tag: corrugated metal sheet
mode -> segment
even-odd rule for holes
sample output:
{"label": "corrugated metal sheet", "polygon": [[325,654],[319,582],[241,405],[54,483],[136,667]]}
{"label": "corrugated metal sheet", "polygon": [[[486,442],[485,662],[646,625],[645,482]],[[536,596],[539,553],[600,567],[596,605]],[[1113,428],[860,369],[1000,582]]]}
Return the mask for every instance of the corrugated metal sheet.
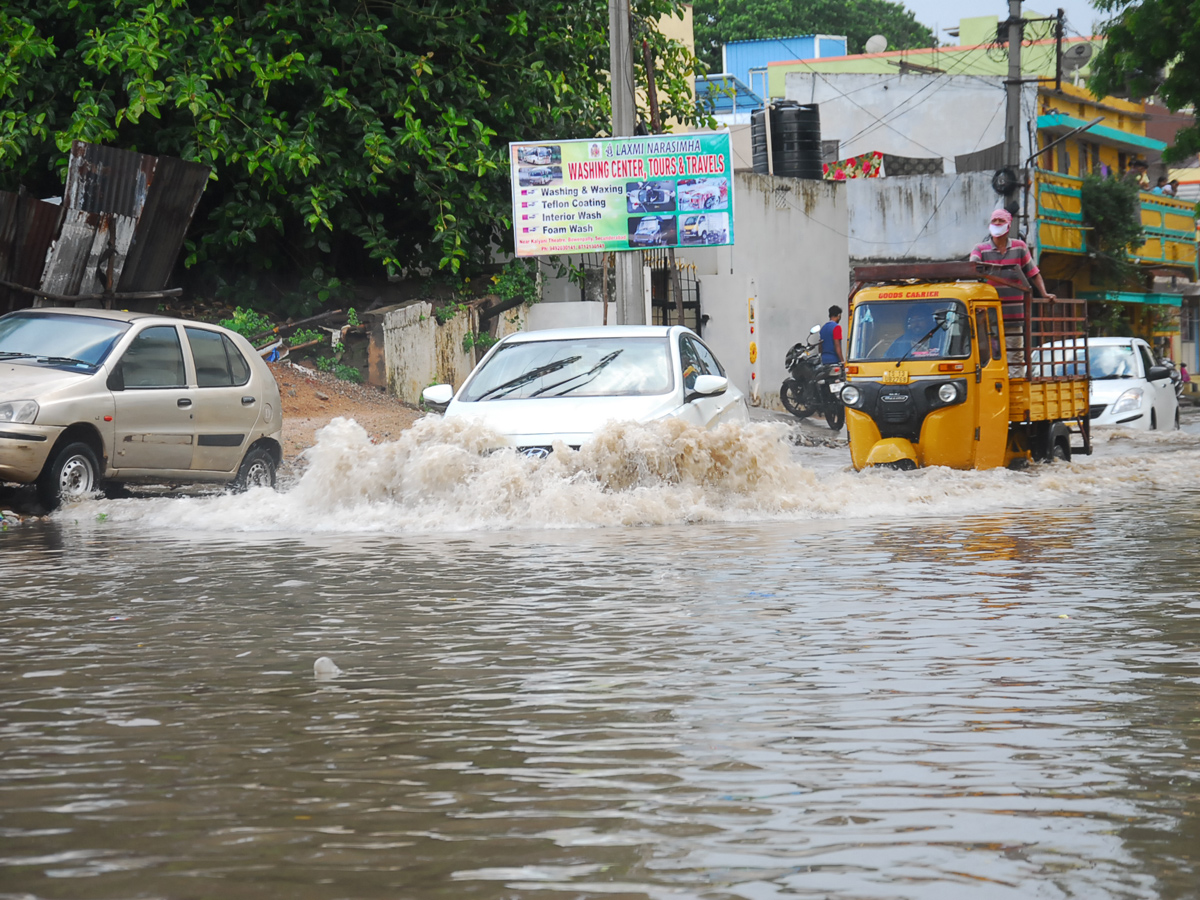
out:
{"label": "corrugated metal sheet", "polygon": [[108,259],[112,257],[113,284],[118,284],[135,228],[133,217],[66,209],[59,235],[50,248],[39,284],[40,289],[48,293],[73,296],[103,293],[108,289]]}
{"label": "corrugated metal sheet", "polygon": [[71,147],[64,203],[67,207],[95,213],[111,213],[136,218],[141,215],[159,158],[139,153],[75,141]]}
{"label": "corrugated metal sheet", "polygon": [[[164,290],[211,171],[208,167],[169,157],[158,157],[75,141],[71,148],[63,204],[58,206],[22,196],[0,193],[0,280],[63,297],[90,296],[94,302],[99,294],[156,294]],[[0,286],[0,311],[31,306],[34,295]],[[133,307],[143,301],[153,307],[156,297],[122,298]]]}
{"label": "corrugated metal sheet", "polygon": [[208,181],[210,170],[207,166],[170,157],[159,157],[145,203],[137,222],[133,240],[118,288],[122,292],[158,291],[166,286],[191,221]]}
{"label": "corrugated metal sheet", "polygon": [[[0,191],[0,281],[36,287],[40,280],[48,250],[59,230],[63,210],[61,206],[45,202],[31,196]],[[30,294],[0,286],[0,313],[30,307],[34,297]]]}

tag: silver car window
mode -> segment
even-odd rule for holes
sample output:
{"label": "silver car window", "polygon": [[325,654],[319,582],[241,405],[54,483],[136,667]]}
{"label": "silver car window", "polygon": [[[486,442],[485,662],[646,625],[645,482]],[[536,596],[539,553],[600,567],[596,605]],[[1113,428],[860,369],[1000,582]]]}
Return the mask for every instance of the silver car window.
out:
{"label": "silver car window", "polygon": [[177,332],[174,326],[152,326],[137,335],[122,357],[120,363],[124,385],[126,389],[185,387],[186,383],[183,356]]}
{"label": "silver car window", "polygon": [[249,377],[249,368],[238,350],[228,338],[220,333],[192,327],[185,327],[196,370],[197,383],[198,387],[223,387],[245,384]]}

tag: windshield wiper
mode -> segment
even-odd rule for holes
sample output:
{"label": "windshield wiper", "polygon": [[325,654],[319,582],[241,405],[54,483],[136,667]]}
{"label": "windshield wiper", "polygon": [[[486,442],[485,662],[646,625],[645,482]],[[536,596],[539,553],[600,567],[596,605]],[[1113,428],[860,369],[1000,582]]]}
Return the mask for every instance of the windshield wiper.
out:
{"label": "windshield wiper", "polygon": [[531,396],[538,396],[570,382],[590,375],[592,378],[570,387],[560,392],[554,396],[562,396],[588,383],[595,378],[597,374],[623,352],[624,347],[605,356],[591,369],[534,392]]}
{"label": "windshield wiper", "polygon": [[24,352],[8,351],[0,351],[0,358],[6,359],[19,358],[34,357],[34,354]]}
{"label": "windshield wiper", "polygon": [[928,340],[935,333],[939,330],[945,327],[947,321],[943,320],[936,323],[934,327],[921,338],[917,341],[910,345],[909,349],[896,363],[896,368],[904,361],[922,344]]}
{"label": "windshield wiper", "polygon": [[60,364],[81,365],[91,367],[97,364],[88,361],[70,357],[52,356],[39,356],[35,358],[40,362],[44,361],[54,364]]}
{"label": "windshield wiper", "polygon": [[581,357],[577,355],[553,362],[531,370],[509,381],[495,387],[481,394],[476,400],[481,401],[494,395],[501,396],[545,375],[550,374],[578,361]]}

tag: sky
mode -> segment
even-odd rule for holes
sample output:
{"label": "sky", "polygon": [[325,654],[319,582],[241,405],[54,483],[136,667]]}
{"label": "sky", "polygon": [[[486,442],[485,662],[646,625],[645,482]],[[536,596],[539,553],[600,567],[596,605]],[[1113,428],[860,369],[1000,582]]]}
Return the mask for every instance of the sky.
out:
{"label": "sky", "polygon": [[[906,7],[914,12],[916,19],[932,29],[937,28],[937,36],[942,43],[957,44],[958,39],[945,34],[943,28],[956,27],[960,18],[988,15],[994,15],[1001,19],[1008,18],[1008,4],[1003,0],[901,0]],[[1053,16],[1060,7],[1065,11],[1067,22],[1067,34],[1091,34],[1091,23],[1104,17],[1085,0],[1034,0],[1023,4],[1023,13],[1028,17],[1031,10],[1045,16]]]}

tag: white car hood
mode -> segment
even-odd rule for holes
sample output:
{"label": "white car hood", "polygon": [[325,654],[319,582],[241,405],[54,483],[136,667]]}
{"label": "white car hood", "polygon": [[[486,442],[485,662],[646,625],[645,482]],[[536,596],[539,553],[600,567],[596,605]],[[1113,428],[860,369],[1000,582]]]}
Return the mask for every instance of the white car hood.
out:
{"label": "white car hood", "polygon": [[1090,403],[1095,404],[1103,403],[1107,405],[1112,403],[1128,389],[1136,387],[1146,388],[1146,382],[1140,378],[1119,378],[1115,379],[1095,380],[1090,382],[1089,391]]}
{"label": "white car hood", "polygon": [[543,398],[473,402],[452,401],[445,414],[447,418],[460,418],[481,424],[504,437],[516,446],[548,445],[557,439],[571,445],[581,445],[608,421],[624,421],[648,422],[668,415],[676,409],[675,394],[666,395],[575,398]]}
{"label": "white car hood", "polygon": [[95,373],[73,372],[51,367],[10,362],[0,362],[0,400],[37,400],[44,395],[81,382],[93,377]]}

